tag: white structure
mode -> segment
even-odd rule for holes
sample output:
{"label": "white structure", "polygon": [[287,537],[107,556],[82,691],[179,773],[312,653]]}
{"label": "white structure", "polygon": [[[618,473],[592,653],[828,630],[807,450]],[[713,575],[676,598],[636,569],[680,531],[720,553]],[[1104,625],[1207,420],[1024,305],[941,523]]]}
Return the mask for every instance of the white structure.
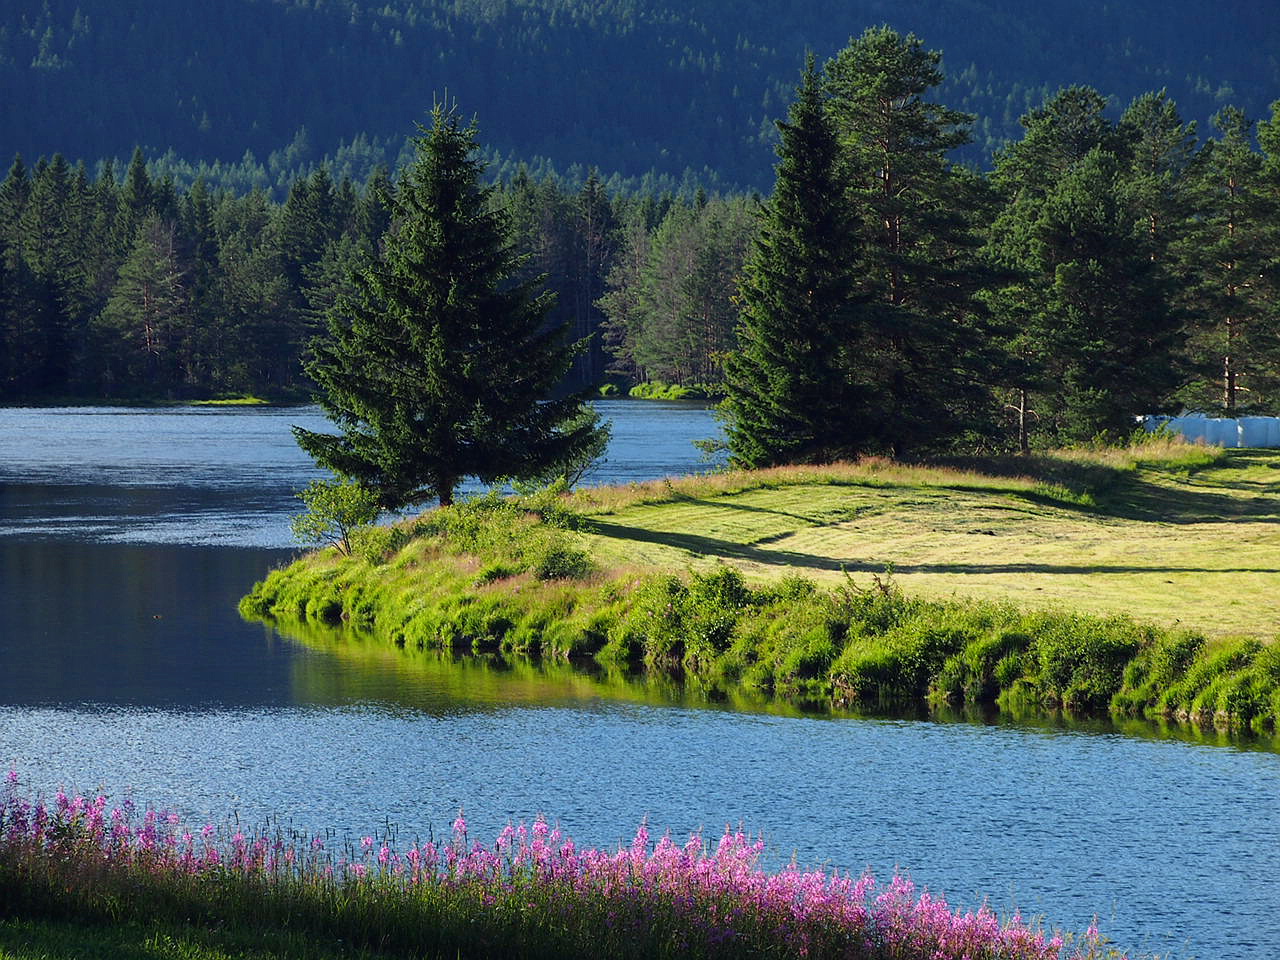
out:
{"label": "white structure", "polygon": [[1280,418],[1272,417],[1213,418],[1200,413],[1174,417],[1150,415],[1139,418],[1146,430],[1152,432],[1161,427],[1166,427],[1182,435],[1188,442],[1227,447],[1280,448]]}

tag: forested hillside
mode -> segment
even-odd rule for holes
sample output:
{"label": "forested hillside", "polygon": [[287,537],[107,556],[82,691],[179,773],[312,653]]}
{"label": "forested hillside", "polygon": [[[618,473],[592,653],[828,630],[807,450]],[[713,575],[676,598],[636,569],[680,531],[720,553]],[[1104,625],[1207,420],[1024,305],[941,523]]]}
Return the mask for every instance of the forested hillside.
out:
{"label": "forested hillside", "polygon": [[444,89],[484,119],[487,144],[508,155],[548,158],[562,169],[576,163],[635,177],[650,170],[678,177],[690,170],[705,182],[765,189],[771,181],[775,119],[784,115],[806,47],[826,59],[867,26],[885,22],[946,52],[944,102],[979,116],[966,157],[985,164],[993,147],[1019,136],[1017,118],[1063,84],[1087,83],[1125,103],[1140,93],[1167,87],[1187,118],[1204,122],[1228,101],[1258,119],[1280,89],[1280,20],[1270,3],[1220,4],[1204,0],[1044,1],[1036,0],[809,0],[797,3],[630,0],[157,0],[8,0],[0,9],[0,142],[6,156],[61,153],[73,158],[126,157],[138,143],[150,157],[172,148],[179,157],[239,162],[250,150],[274,185],[327,154],[336,157],[335,174],[362,181],[378,161],[393,163],[412,124]]}

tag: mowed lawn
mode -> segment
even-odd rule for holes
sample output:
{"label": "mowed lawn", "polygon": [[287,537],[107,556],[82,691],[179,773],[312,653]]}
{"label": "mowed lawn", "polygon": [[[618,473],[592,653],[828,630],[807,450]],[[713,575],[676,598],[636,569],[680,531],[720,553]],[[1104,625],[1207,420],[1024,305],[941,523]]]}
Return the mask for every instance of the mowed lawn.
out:
{"label": "mowed lawn", "polygon": [[1094,613],[1123,613],[1164,625],[1179,623],[1212,635],[1247,635],[1272,640],[1280,628],[1280,451],[1227,450],[1216,464],[1192,471],[1143,464],[1095,494],[1096,505],[1081,505],[1030,478],[872,463],[848,467],[825,482],[791,482],[721,495],[710,483],[678,481],[666,491],[671,502],[597,505],[589,547],[607,566],[700,568],[722,558],[756,579],[795,573],[830,583],[842,579],[845,570],[864,586],[891,564],[894,578],[907,593],[1009,600],[1023,607],[1048,606]]}

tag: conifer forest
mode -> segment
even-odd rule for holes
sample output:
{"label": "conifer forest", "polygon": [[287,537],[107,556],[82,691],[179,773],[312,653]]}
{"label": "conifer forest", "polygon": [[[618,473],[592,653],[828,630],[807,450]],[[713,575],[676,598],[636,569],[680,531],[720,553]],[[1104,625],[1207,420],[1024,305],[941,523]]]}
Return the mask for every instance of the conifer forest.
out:
{"label": "conifer forest", "polygon": [[[199,7],[208,32],[178,24],[188,4],[160,5],[149,18],[95,4],[18,4],[0,16],[0,70],[9,89],[0,128],[18,149],[0,187],[0,401],[177,400],[242,395],[306,400],[315,388],[304,372],[309,346],[355,272],[378,258],[392,218],[405,140],[439,97],[477,115],[490,198],[523,260],[521,280],[540,279],[556,297],[549,320],[585,341],[563,389],[674,383],[740,405],[753,390],[744,356],[770,354],[762,304],[799,309],[798,269],[816,265],[830,300],[808,311],[812,336],[830,340],[823,368],[804,371],[831,416],[856,417],[862,428],[802,457],[947,449],[992,450],[1127,432],[1134,414],[1186,408],[1225,413],[1280,413],[1280,111],[1280,73],[1240,32],[1269,37],[1276,25],[1241,14],[1228,33],[1234,61],[1191,57],[1192,40],[1167,17],[1136,23],[1137,9],[1081,11],[1074,25],[1030,20],[1017,3],[992,1],[975,14],[1001,31],[962,29],[954,14],[933,17],[927,35],[849,22],[836,42],[821,2],[789,14],[753,5],[730,27],[705,3],[668,15],[646,5],[504,4],[213,3]],[[127,95],[113,81],[112,59],[147,57],[145,41],[178,36],[190,56],[181,69],[171,49],[155,56],[155,89]],[[217,61],[239,15],[263,28],[243,77],[189,66]],[[503,84],[529,82],[554,46],[569,69],[536,111],[502,96]],[[812,142],[792,137],[805,96],[831,138],[827,183],[809,178]],[[435,52],[421,82],[354,118],[331,83],[347,83],[362,103]],[[832,215],[815,237],[787,237],[786,206],[823,205]],[[290,106],[241,96],[273,71],[284,88],[307,90]],[[43,105],[69,98],[86,108],[74,134]],[[380,75],[358,79],[349,72],[373,51],[387,55]],[[323,76],[294,66],[309,52],[336,69]],[[495,46],[508,49],[504,75],[487,68]],[[1115,44],[1099,48],[1088,39],[1105,28]],[[721,97],[709,128],[703,97]],[[867,23],[891,15],[868,4]]]}

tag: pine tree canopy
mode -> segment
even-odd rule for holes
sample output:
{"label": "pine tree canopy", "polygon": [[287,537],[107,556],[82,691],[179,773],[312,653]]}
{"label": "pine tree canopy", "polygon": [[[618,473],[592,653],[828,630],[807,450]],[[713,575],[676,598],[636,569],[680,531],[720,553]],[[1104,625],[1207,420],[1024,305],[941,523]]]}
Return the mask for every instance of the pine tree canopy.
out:
{"label": "pine tree canopy", "polygon": [[328,336],[315,341],[308,370],[323,390],[318,401],[343,432],[336,436],[294,428],[298,443],[322,465],[377,492],[381,507],[398,508],[436,498],[449,505],[461,479],[472,476],[483,482],[544,477],[598,445],[602,430],[579,394],[551,399],[585,342],[569,343],[564,330],[547,322],[554,297],[540,290],[540,279],[519,281],[521,262],[510,241],[507,222],[482,184],[475,123],[463,125],[455,106],[437,105],[415,141],[416,157],[389,198],[393,222],[381,255],[353,276],[353,291],[340,294],[327,316]]}

